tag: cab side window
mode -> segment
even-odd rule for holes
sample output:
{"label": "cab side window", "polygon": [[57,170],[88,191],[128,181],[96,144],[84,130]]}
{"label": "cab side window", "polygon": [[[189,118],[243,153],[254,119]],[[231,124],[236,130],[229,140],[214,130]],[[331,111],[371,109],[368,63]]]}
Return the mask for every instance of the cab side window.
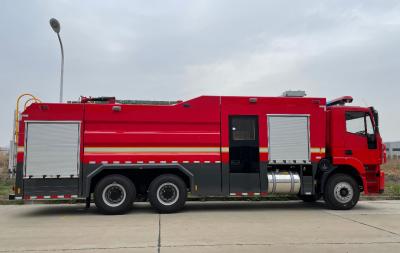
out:
{"label": "cab side window", "polygon": [[363,136],[372,135],[374,134],[374,130],[370,116],[370,115],[364,112],[359,112],[355,111],[353,112],[349,111],[351,112],[346,112],[346,131],[350,133],[361,135]]}
{"label": "cab side window", "polygon": [[365,113],[363,112],[346,112],[346,130],[347,132],[361,135],[366,135],[365,118]]}

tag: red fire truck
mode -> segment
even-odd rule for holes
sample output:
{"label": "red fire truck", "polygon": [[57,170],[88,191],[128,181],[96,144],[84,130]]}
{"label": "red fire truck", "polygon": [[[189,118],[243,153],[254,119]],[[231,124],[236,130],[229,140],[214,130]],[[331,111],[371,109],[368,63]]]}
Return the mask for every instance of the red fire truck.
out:
{"label": "red fire truck", "polygon": [[17,130],[16,181],[14,198],[28,200],[71,198],[85,198],[88,205],[92,195],[98,209],[105,214],[123,213],[130,209],[135,200],[148,200],[158,212],[175,212],[184,207],[187,196],[256,197],[271,194],[294,194],[308,203],[323,197],[328,207],[335,209],[350,209],[356,205],[361,191],[365,194],[382,193],[384,188],[384,175],[379,166],[384,162],[382,141],[378,126],[378,112],[372,107],[347,106],[353,99],[347,95],[327,103],[325,98],[306,97],[298,93],[288,92],[279,97],[202,96],[186,101],[124,101],[109,97],[90,98],[82,97],[80,101],[64,103],[41,103],[36,100],[21,113]]}

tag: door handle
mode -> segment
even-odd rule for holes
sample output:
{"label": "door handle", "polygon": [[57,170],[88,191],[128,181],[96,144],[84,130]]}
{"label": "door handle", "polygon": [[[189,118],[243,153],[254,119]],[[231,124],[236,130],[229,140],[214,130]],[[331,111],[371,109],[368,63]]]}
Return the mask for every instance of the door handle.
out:
{"label": "door handle", "polygon": [[348,155],[352,155],[353,154],[352,150],[345,150],[345,154]]}

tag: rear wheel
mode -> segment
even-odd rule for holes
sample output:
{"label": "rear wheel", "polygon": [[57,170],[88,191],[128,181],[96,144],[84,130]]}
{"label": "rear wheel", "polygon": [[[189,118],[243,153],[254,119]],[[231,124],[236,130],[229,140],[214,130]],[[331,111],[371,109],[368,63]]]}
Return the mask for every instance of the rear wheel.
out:
{"label": "rear wheel", "polygon": [[136,194],[136,190],[134,185],[130,179],[124,176],[120,175],[111,175],[105,177],[99,181],[95,188],[94,195],[94,200],[97,207],[102,213],[107,214],[121,214],[126,212],[130,210],[135,199]]}
{"label": "rear wheel", "polygon": [[187,192],[186,185],[183,180],[179,177],[171,174],[168,174],[159,176],[152,181],[149,187],[148,197],[149,201],[153,208],[162,213],[169,213],[176,212],[180,210],[184,207],[186,200],[187,196]]}
{"label": "rear wheel", "polygon": [[359,199],[360,193],[358,185],[354,178],[352,176],[345,174],[334,174],[329,178],[327,183],[325,187],[324,196],[325,201],[331,209],[340,210],[347,210],[353,208],[357,203]]}

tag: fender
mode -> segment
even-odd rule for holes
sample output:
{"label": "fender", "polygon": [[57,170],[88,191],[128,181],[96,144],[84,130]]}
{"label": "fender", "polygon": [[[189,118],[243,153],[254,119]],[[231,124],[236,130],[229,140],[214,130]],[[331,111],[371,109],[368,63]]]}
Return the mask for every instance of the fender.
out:
{"label": "fender", "polygon": [[83,196],[89,196],[90,194],[91,180],[92,182],[93,177],[100,173],[101,171],[106,170],[118,170],[122,169],[127,170],[147,170],[157,168],[173,169],[177,169],[189,177],[191,190],[194,191],[194,177],[192,173],[190,171],[180,164],[173,163],[175,164],[102,164],[88,175],[84,180],[86,181],[85,188],[83,194]]}
{"label": "fender", "polygon": [[368,190],[366,178],[366,172],[365,168],[360,160],[356,158],[352,157],[333,157],[332,160],[332,165],[336,166],[341,165],[348,165],[356,169],[358,172],[362,180],[364,191],[365,194],[368,194]]}

